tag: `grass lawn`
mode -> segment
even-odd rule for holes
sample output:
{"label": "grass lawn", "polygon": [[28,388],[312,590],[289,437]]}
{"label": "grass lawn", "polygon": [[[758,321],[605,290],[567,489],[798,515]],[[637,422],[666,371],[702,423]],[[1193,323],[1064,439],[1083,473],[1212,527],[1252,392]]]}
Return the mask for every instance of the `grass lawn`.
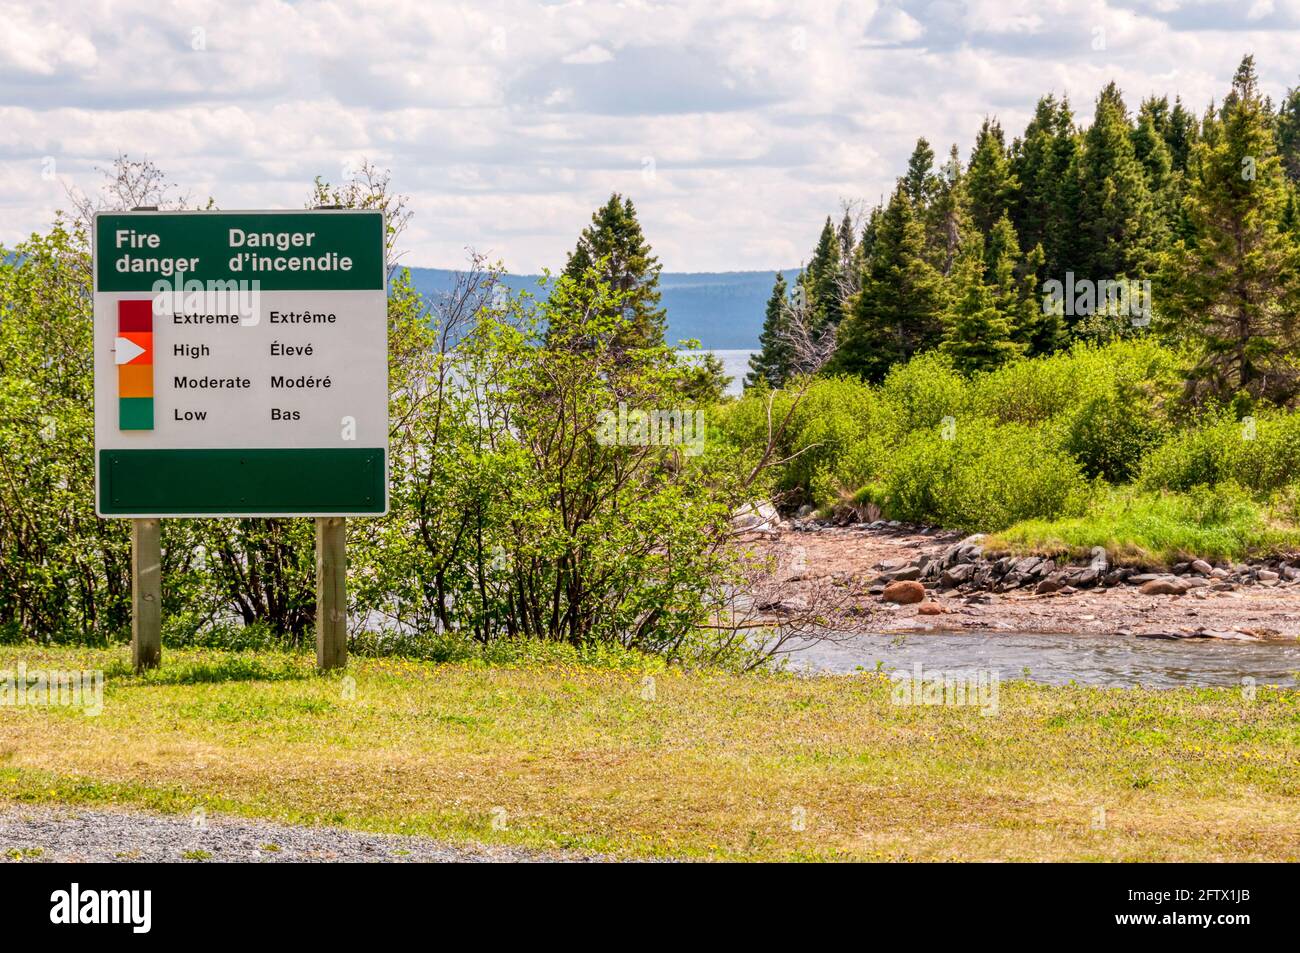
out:
{"label": "grass lawn", "polygon": [[878,675],[810,678],[628,670],[531,662],[513,667],[355,659],[346,676],[315,676],[309,656],[169,650],[162,672],[137,679],[126,668],[127,649],[0,648],[0,669],[104,669],[107,674],[103,713],[94,718],[71,709],[0,706],[0,802],[115,805],[184,813],[201,804],[211,811],[279,820],[646,857],[737,859],[1295,860],[1300,857],[1300,691],[1260,688],[1253,701],[1230,689],[1123,690],[1002,684],[997,715],[982,717],[977,708],[894,706],[889,681]]}

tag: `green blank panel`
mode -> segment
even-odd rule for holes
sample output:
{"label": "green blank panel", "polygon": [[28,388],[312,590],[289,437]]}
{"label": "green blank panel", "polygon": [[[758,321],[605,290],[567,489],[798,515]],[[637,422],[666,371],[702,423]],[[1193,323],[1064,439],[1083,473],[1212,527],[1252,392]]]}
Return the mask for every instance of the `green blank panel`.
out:
{"label": "green blank panel", "polygon": [[194,450],[100,450],[100,512],[106,515],[137,515],[180,516],[196,514],[233,515],[340,513],[383,513],[386,508],[386,472],[383,448],[318,449]]}
{"label": "green blank panel", "polygon": [[154,426],[154,400],[150,397],[136,397],[132,398],[119,398],[119,430],[152,430]]}

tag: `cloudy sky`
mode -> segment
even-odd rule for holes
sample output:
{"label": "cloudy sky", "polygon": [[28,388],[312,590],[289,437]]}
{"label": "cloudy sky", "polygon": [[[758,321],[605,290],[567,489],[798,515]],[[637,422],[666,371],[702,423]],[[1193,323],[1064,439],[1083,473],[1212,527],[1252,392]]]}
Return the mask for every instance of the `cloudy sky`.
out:
{"label": "cloudy sky", "polygon": [[1243,52],[1254,52],[1266,90],[1276,98],[1300,80],[1300,0],[934,0],[930,2],[695,0],[679,2],[446,2],[101,0],[0,0],[0,240],[8,244],[47,224],[70,188],[94,189],[101,169],[119,152],[152,159],[191,194],[228,208],[301,207],[315,174],[335,181],[363,158],[392,170],[395,186],[411,196],[416,215],[406,241],[406,264],[455,267],[473,246],[520,273],[559,265],[593,208],[615,190],[632,195],[650,239],[668,270],[770,269],[797,265],[811,249],[822,218],[846,199],[875,200],[891,186],[919,134],[944,153],[955,140],[966,154],[983,115],[994,114],[1018,134],[1042,92],[1065,93],[1085,115],[1105,81],[1118,79],[1132,107],[1149,92],[1178,93],[1198,111],[1224,91]]}

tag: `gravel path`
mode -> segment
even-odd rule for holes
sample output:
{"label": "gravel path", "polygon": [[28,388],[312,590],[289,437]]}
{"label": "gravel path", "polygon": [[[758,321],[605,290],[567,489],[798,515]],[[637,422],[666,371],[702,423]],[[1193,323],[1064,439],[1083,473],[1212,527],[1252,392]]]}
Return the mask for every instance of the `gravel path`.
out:
{"label": "gravel path", "polygon": [[24,806],[0,806],[0,862],[504,862],[577,861],[600,859],[576,854],[543,852],[500,846],[452,844],[421,837],[361,833],[330,827],[302,827],[215,816],[177,816],[110,810]]}

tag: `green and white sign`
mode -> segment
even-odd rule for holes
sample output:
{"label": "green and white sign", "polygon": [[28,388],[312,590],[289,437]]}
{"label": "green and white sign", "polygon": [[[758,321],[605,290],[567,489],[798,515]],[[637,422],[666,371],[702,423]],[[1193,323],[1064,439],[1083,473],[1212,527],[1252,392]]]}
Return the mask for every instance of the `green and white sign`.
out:
{"label": "green and white sign", "polygon": [[107,517],[253,516],[350,516],[383,514],[387,509],[388,408],[385,225],[381,212],[354,210],[100,213],[94,222],[95,418],[98,514]]}

